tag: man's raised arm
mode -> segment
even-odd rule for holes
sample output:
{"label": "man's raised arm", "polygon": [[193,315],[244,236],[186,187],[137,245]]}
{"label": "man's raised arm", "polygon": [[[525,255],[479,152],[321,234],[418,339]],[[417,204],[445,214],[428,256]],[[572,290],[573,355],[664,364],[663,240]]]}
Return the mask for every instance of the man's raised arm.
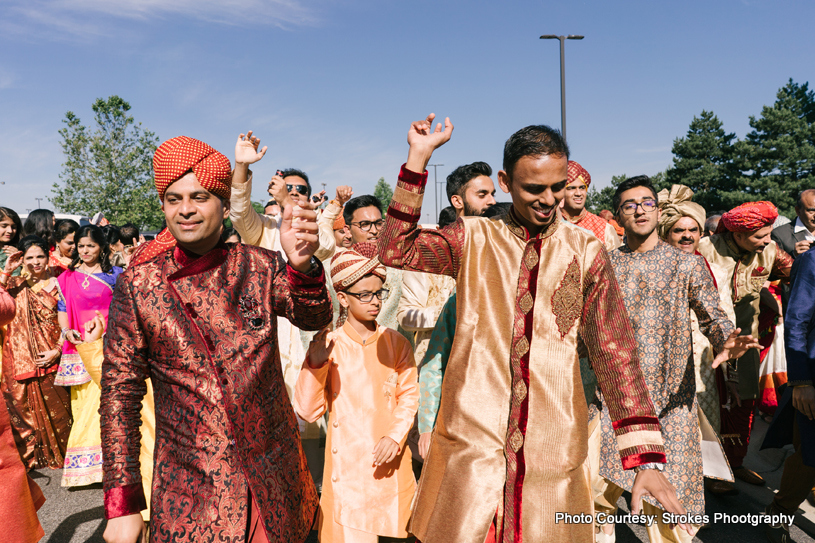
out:
{"label": "man's raised arm", "polygon": [[418,228],[424,191],[427,180],[426,167],[434,150],[449,141],[453,128],[449,118],[445,119],[445,129],[438,123],[434,131],[431,126],[436,114],[431,113],[425,120],[412,123],[407,137],[410,148],[407,163],[402,167],[394,194],[387,212],[386,222],[378,244],[380,261],[390,267],[452,276],[457,277],[464,238],[464,226],[460,220],[442,230]]}

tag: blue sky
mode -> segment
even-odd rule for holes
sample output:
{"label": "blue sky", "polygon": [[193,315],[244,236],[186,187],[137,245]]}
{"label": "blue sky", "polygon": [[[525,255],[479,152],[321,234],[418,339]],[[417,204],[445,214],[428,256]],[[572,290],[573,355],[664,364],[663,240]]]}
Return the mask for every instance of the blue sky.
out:
{"label": "blue sky", "polygon": [[[458,165],[481,159],[500,169],[503,143],[513,131],[530,124],[560,125],[559,52],[557,42],[537,39],[542,34],[585,34],[586,40],[566,43],[567,133],[573,156],[589,170],[597,187],[607,186],[613,174],[653,174],[670,166],[672,140],[685,134],[692,118],[704,109],[712,110],[739,138],[749,131],[748,115],[758,115],[790,77],[799,82],[814,80],[815,41],[811,27],[815,5],[808,1],[610,1],[572,2],[518,1],[500,2],[353,0],[4,0],[0,5],[0,165],[0,204],[24,212],[37,206],[34,197],[47,197],[62,168],[59,132],[66,110],[74,111],[86,125],[92,122],[91,102],[116,93],[131,103],[134,117],[163,140],[182,134],[205,140],[232,158],[237,133],[253,128],[270,150],[256,168],[255,199],[263,199],[265,182],[277,168],[296,167],[305,170],[318,187],[351,184],[357,194],[369,193],[380,176],[393,184],[407,152],[405,137],[409,124],[432,111],[455,123],[453,139],[434,156],[441,179]],[[425,206],[428,221],[433,213],[432,197]]]}

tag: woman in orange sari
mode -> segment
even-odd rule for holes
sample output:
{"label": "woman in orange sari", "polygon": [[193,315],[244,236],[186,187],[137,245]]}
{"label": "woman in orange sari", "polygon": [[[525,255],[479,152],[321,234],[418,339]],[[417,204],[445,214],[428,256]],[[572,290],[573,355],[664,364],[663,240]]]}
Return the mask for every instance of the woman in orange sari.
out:
{"label": "woman in orange sari", "polygon": [[[54,384],[60,356],[60,329],[57,318],[57,306],[59,299],[59,289],[48,268],[49,247],[47,242],[36,236],[26,236],[20,243],[20,251],[9,257],[0,276],[0,324],[8,322],[2,354],[2,391],[11,419],[14,438],[23,463],[27,469],[50,468],[62,468],[71,426],[70,396],[67,389]],[[27,271],[26,277],[11,277],[12,272],[23,264]]]}

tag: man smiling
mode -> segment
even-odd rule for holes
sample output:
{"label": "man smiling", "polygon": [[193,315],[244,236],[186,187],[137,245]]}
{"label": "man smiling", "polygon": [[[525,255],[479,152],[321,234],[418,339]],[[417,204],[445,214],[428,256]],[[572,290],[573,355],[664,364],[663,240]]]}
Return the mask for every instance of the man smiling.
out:
{"label": "man smiling", "polygon": [[323,268],[313,256],[318,244],[315,211],[284,205],[279,242],[286,255],[243,244],[226,245],[220,242],[221,223],[228,216],[232,174],[229,160],[204,142],[181,136],[164,142],[153,156],[156,182],[168,228],[137,252],[117,285],[111,307],[102,376],[101,425],[104,466],[105,511],[108,522],[104,537],[107,542],[137,543],[145,529],[139,511],[146,506],[139,473],[139,433],[141,401],[146,391],[145,379],[149,376],[154,386],[156,410],[155,466],[151,504],[151,541],[177,543],[207,541],[270,543],[302,541],[309,531],[316,507],[316,490],[308,472],[293,411],[287,395],[279,360],[277,316],[284,316],[303,329],[316,330],[331,322],[331,305],[325,288]]}
{"label": "man smiling", "polygon": [[[502,190],[510,194],[514,203],[508,214],[496,218],[466,217],[441,230],[417,228],[427,173],[425,169],[435,149],[449,140],[453,127],[449,120],[432,130],[433,114],[412,124],[408,134],[409,156],[401,171],[379,244],[380,259],[388,266],[447,275],[457,279],[457,320],[454,341],[442,387],[441,404],[413,511],[410,530],[423,542],[483,543],[491,531],[498,541],[594,541],[592,525],[556,523],[556,513],[580,514],[592,512],[587,456],[588,421],[577,353],[578,334],[585,341],[614,420],[622,464],[627,470],[652,462],[665,462],[663,443],[638,362],[635,342],[629,321],[618,317],[626,311],[605,250],[596,237],[557,218],[557,209],[567,184],[568,148],[560,133],[546,126],[529,126],[513,134],[505,144],[503,168],[497,175]],[[668,511],[684,513],[675,495],[658,470],[640,470],[632,493],[636,504],[644,493],[655,495]]]}

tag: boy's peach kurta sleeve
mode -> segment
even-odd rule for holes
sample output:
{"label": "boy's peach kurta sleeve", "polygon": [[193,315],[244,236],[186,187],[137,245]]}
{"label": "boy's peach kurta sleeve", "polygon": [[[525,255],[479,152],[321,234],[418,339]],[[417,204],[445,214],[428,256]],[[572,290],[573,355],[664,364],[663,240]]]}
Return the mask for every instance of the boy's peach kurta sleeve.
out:
{"label": "boy's peach kurta sleeve", "polygon": [[327,408],[326,383],[332,363],[328,361],[319,368],[315,369],[310,367],[308,357],[303,364],[295,386],[293,405],[297,414],[306,421],[312,423],[318,420],[325,412]]}
{"label": "boy's peach kurta sleeve", "polygon": [[400,449],[404,448],[407,435],[413,424],[416,413],[418,409],[419,399],[418,373],[410,344],[405,340],[402,344],[399,358],[394,368],[398,375],[395,395],[396,401],[396,407],[393,412],[393,420],[386,434],[398,444]]}

